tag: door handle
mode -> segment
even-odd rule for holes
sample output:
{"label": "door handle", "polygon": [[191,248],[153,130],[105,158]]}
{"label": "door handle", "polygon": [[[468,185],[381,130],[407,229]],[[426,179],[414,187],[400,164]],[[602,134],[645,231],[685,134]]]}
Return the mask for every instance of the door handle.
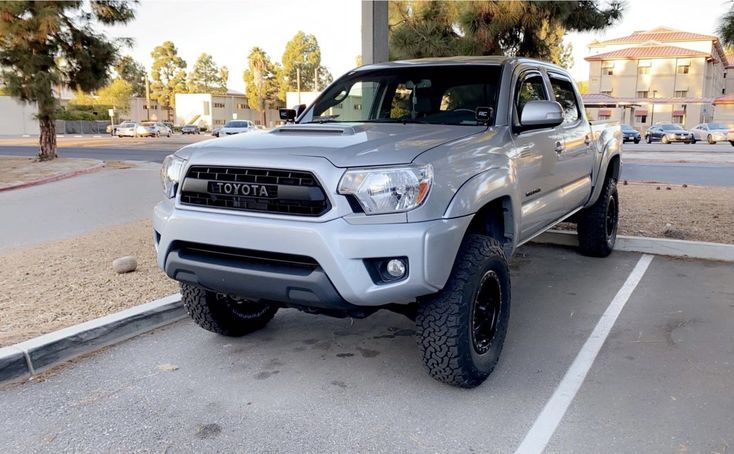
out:
{"label": "door handle", "polygon": [[555,144],[555,152],[559,154],[563,152],[564,150],[564,146],[562,142],[558,141]]}

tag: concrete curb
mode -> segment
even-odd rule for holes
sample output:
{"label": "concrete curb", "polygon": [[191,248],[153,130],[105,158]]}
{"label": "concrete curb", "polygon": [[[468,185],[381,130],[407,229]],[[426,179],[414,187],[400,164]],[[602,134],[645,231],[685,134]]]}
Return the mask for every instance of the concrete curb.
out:
{"label": "concrete curb", "polygon": [[70,172],[58,174],[27,182],[21,183],[16,185],[0,188],[0,192],[18,189],[53,182],[81,175],[92,173],[100,170],[105,167],[105,163],[102,161],[91,167]]}
{"label": "concrete curb", "polygon": [[[654,238],[627,236],[618,236],[615,245],[614,250],[646,253],[650,254],[730,262],[734,262],[734,245],[716,243]],[[575,232],[551,230],[542,234],[534,239],[533,242],[566,246],[578,246],[577,236]]]}
{"label": "concrete curb", "polygon": [[186,312],[181,302],[181,294],[174,294],[163,298],[103,317],[66,328],[0,349],[0,383],[23,380],[33,376],[43,370],[83,354],[92,352],[173,322],[185,317]]}

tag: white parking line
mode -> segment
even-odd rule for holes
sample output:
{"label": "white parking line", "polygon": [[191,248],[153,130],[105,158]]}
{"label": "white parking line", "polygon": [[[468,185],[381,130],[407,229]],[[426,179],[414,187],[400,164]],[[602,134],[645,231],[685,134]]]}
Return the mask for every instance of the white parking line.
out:
{"label": "white parking line", "polygon": [[583,383],[587,374],[622,310],[655,256],[645,254],[641,257],[623,285],[607,308],[556,389],[520,445],[514,453],[518,454],[542,453]]}

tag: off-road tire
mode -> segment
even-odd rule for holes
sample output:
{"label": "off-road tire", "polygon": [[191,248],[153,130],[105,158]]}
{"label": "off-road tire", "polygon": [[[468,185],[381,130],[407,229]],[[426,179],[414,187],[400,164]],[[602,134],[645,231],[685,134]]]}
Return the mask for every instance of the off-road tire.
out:
{"label": "off-road tire", "polygon": [[[444,288],[438,293],[422,298],[419,302],[416,320],[418,345],[426,368],[433,378],[444,383],[465,388],[475,388],[488,377],[497,364],[507,331],[510,309],[510,277],[506,257],[499,242],[491,237],[469,233],[465,238],[458,253],[450,276]],[[479,353],[473,333],[476,307],[481,284],[490,280],[499,288],[499,298],[495,299],[498,312],[493,319],[497,322],[488,343],[483,346],[485,350]]]}
{"label": "off-road tire", "polygon": [[182,283],[181,288],[182,301],[189,315],[197,325],[207,330],[224,336],[239,337],[263,328],[274,316],[278,309],[278,306],[252,302],[239,303],[232,298],[214,293],[192,284]]}
{"label": "off-road tire", "polygon": [[592,206],[581,211],[578,216],[577,226],[579,249],[582,254],[595,257],[606,257],[612,252],[616,239],[618,227],[619,203],[616,180],[608,177],[604,183],[604,187],[597,201]]}

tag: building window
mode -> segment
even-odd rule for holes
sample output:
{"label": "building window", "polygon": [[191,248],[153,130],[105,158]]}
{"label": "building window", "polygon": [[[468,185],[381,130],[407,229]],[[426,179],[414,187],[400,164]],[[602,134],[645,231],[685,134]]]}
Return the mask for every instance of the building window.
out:
{"label": "building window", "polygon": [[643,123],[643,124],[647,122],[647,115],[643,115],[641,116],[636,116],[638,123]]}
{"label": "building window", "polygon": [[612,95],[612,90],[602,90],[601,93],[602,94],[610,96]]}
{"label": "building window", "polygon": [[688,90],[676,90],[675,93],[674,97],[679,98],[684,98],[688,96]]}
{"label": "building window", "polygon": [[679,115],[673,115],[672,118],[673,123],[683,124],[683,116]]}
{"label": "building window", "polygon": [[214,102],[213,105],[214,108],[221,108],[221,109],[225,108],[225,104],[224,103],[220,103]]}
{"label": "building window", "polygon": [[213,124],[216,125],[224,125],[224,120],[220,120],[216,119],[214,121],[213,119]]}
{"label": "building window", "polygon": [[611,115],[607,114],[601,114],[598,116],[598,120],[609,120],[611,117]]}
{"label": "building window", "polygon": [[238,104],[238,109],[243,110],[247,109],[247,104],[241,103]]}
{"label": "building window", "polygon": [[725,90],[726,92],[725,88],[720,91],[722,92],[720,93],[725,94]]}
{"label": "building window", "polygon": [[677,67],[677,73],[680,74],[688,74],[689,72],[689,65],[680,65],[678,66]]}
{"label": "building window", "polygon": [[362,105],[360,104],[354,104],[353,107],[354,110],[361,111],[362,109]]}
{"label": "building window", "polygon": [[649,91],[647,90],[643,90],[645,91],[637,91],[637,98],[648,98],[649,96]]}
{"label": "building window", "polygon": [[602,74],[610,76],[612,76],[614,72],[614,63],[612,62],[602,62]]}
{"label": "building window", "polygon": [[650,74],[650,67],[648,66],[640,66],[638,69],[638,73],[641,75],[646,75]]}

